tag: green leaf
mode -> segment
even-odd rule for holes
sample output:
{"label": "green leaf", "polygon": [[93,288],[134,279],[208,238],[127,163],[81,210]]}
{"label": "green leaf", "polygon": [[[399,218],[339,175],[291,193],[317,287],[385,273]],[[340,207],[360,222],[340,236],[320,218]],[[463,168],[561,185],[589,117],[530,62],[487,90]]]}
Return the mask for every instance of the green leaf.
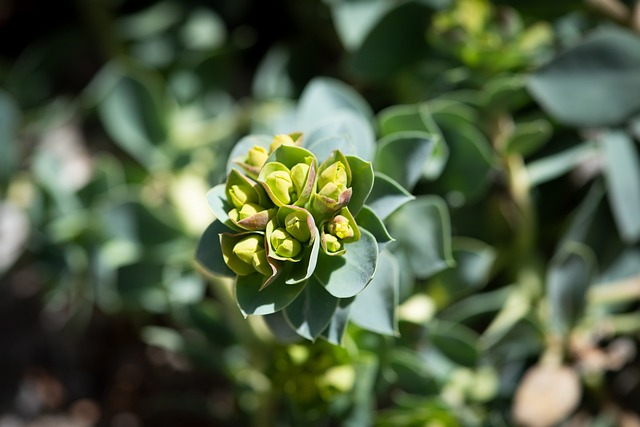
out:
{"label": "green leaf", "polygon": [[550,181],[563,175],[574,169],[579,165],[588,161],[596,158],[600,155],[600,151],[595,143],[589,141],[576,146],[531,162],[527,165],[527,169],[531,185],[534,186]]}
{"label": "green leaf", "polygon": [[547,143],[552,134],[553,130],[550,123],[546,120],[542,119],[538,119],[530,122],[525,122],[516,124],[513,132],[505,143],[504,152],[508,154],[516,153],[523,156],[527,156],[535,152]]}
{"label": "green leaf", "polygon": [[468,122],[467,119],[457,114],[441,113],[434,110],[433,117],[441,128],[449,149],[449,157],[440,177],[432,184],[438,192],[451,196],[456,196],[457,204],[465,204],[482,197],[490,186],[490,175],[495,165],[495,160],[491,146],[485,135],[474,125]]}
{"label": "green leaf", "polygon": [[196,251],[196,260],[203,269],[210,274],[219,275],[229,277],[234,277],[235,273],[225,264],[223,257],[219,234],[230,230],[219,221],[215,220],[205,230],[198,243]]}
{"label": "green leaf", "polygon": [[301,336],[310,340],[315,340],[325,330],[332,318],[338,304],[338,299],[327,292],[325,288],[313,277],[309,279],[303,291],[284,311],[285,318],[296,331]]}
{"label": "green leaf", "polygon": [[314,153],[320,159],[325,159],[333,149],[339,149],[346,155],[354,155],[369,161],[373,160],[375,149],[375,136],[369,120],[359,112],[351,110],[338,110],[326,119],[317,121],[315,127],[305,133],[303,141],[304,146]]}
{"label": "green leaf", "polygon": [[379,219],[383,221],[399,208],[408,202],[414,199],[415,197],[391,178],[379,172],[375,172],[374,177],[374,184],[370,194],[366,201],[367,206],[374,212]]}
{"label": "green leaf", "polygon": [[143,79],[132,75],[122,74],[118,75],[116,70],[116,76],[106,77],[116,80],[106,92],[103,99],[96,104],[100,118],[108,134],[119,146],[147,168],[165,165],[166,160],[157,147],[166,141],[167,135],[165,115],[158,88],[152,85],[153,79]]}
{"label": "green leaf", "polygon": [[[494,248],[479,240],[464,237],[456,237],[453,241],[453,257],[455,261],[455,266],[445,270],[438,274],[430,285],[431,291],[437,295],[446,295],[447,301],[443,304],[448,305],[453,301],[457,300],[464,296],[480,290],[488,282],[491,270],[497,254]],[[437,287],[438,291],[434,291]]]}
{"label": "green leaf", "polygon": [[311,248],[306,250],[305,254],[299,262],[294,263],[288,275],[286,282],[288,284],[294,284],[302,282],[310,278],[315,270],[320,249],[320,236],[318,230],[315,228],[316,237],[312,244]]}
{"label": "green leaf", "polygon": [[351,172],[351,180],[352,196],[349,202],[348,207],[350,211],[354,216],[358,214],[371,192],[374,184],[374,171],[371,163],[357,157],[351,156],[346,156]]}
{"label": "green leaf", "polygon": [[372,0],[368,1],[350,0],[325,0],[331,9],[334,26],[339,37],[344,47],[349,51],[353,51],[360,47],[367,35],[373,27],[387,11],[393,5],[385,0]]}
{"label": "green leaf", "polygon": [[429,8],[416,2],[404,2],[388,12],[375,26],[370,32],[353,58],[353,68],[359,74],[365,77],[379,79],[385,78],[405,67],[416,62],[424,57],[427,47],[425,40],[425,25],[431,12]]}
{"label": "green leaf", "polygon": [[208,204],[216,219],[231,229],[241,231],[241,229],[234,224],[230,219],[227,213],[234,208],[227,202],[225,188],[226,184],[220,184],[210,189],[206,194],[206,197]]}
{"label": "green leaf", "polygon": [[526,79],[523,75],[515,74],[506,74],[491,79],[484,84],[481,91],[479,103],[485,108],[494,111],[514,111],[520,108],[526,103],[531,100],[526,91]]}
{"label": "green leaf", "polygon": [[344,298],[339,300],[336,310],[327,327],[323,332],[321,336],[334,345],[342,345],[342,341],[348,324],[351,306],[354,300],[353,296],[352,298]]}
{"label": "green leaf", "polygon": [[640,161],[638,154],[637,146],[628,134],[621,131],[608,131],[602,135],[601,144],[603,150],[605,162],[605,180],[610,204],[618,230],[623,240],[628,243],[636,243],[640,238]]}
{"label": "green leaf", "polygon": [[329,256],[321,252],[319,255],[314,277],[325,286],[328,292],[339,298],[348,298],[356,295],[364,289],[370,282],[375,274],[378,256],[378,248],[375,239],[371,233],[362,229],[360,240],[345,245],[346,253],[341,256]]}
{"label": "green leaf", "polygon": [[427,328],[428,332],[427,336],[431,343],[447,357],[454,362],[463,366],[474,367],[477,363],[480,355],[477,347],[478,335],[471,329],[459,324],[438,320],[429,324]]}
{"label": "green leaf", "polygon": [[550,306],[550,326],[553,331],[563,334],[567,334],[580,318],[584,311],[586,293],[594,278],[596,258],[592,251],[585,245],[573,242],[565,245],[552,259],[547,272],[547,293]]}
{"label": "green leaf", "polygon": [[18,158],[17,145],[16,139],[21,118],[21,114],[15,101],[11,98],[9,94],[0,89],[0,141],[4,141],[0,145],[0,184],[8,182],[13,171],[17,165]]}
{"label": "green leaf", "polygon": [[619,124],[640,110],[640,77],[640,38],[635,34],[620,28],[604,27],[595,31],[584,40],[575,46],[562,53],[530,76],[528,83],[528,88],[532,95],[551,116],[565,125],[581,127],[595,127]]}
{"label": "green leaf", "polygon": [[387,223],[390,234],[397,240],[391,244],[396,249],[391,252],[397,251],[397,255],[406,257],[415,275],[424,278],[451,266],[454,264],[451,249],[450,220],[447,207],[444,201],[436,196],[420,196],[406,204],[388,218]]}
{"label": "green leaf", "polygon": [[424,166],[433,151],[434,145],[434,137],[428,133],[415,131],[407,131],[394,133],[384,138],[379,142],[374,164],[376,170],[387,175],[396,181],[405,188],[409,190],[413,189],[423,173]]}
{"label": "green leaf", "polygon": [[424,165],[423,172],[424,177],[428,179],[436,179],[441,173],[445,166],[449,155],[449,151],[441,131],[432,117],[427,104],[414,104],[410,105],[397,105],[389,107],[381,111],[378,115],[382,137],[398,132],[411,131],[422,131],[430,134],[434,145],[429,156]]}
{"label": "green leaf", "polygon": [[340,110],[349,110],[360,114],[369,120],[373,115],[371,108],[363,97],[350,86],[343,82],[335,79],[324,77],[316,77],[305,87],[298,103],[298,125],[301,126],[301,131],[305,132],[316,127],[318,122],[334,115]]}
{"label": "green leaf", "polygon": [[275,313],[287,307],[303,290],[307,283],[305,282],[290,285],[285,283],[285,275],[281,274],[270,284],[261,290],[263,276],[259,274],[254,274],[247,276],[238,276],[235,283],[235,295],[238,306],[245,317],[249,315],[263,315]]}
{"label": "green leaf", "polygon": [[291,325],[286,319],[283,310],[277,312],[262,316],[265,322],[271,332],[279,342],[287,344],[301,341],[302,337],[293,329]]}
{"label": "green leaf", "polygon": [[379,253],[377,272],[370,284],[356,296],[351,312],[351,321],[365,329],[382,334],[394,336],[398,336],[396,309],[398,302],[398,287],[399,273],[396,261],[387,251]]}
{"label": "green leaf", "polygon": [[394,241],[393,237],[388,232],[383,222],[376,215],[371,208],[365,205],[356,218],[356,222],[359,227],[367,229],[375,238],[378,244]]}

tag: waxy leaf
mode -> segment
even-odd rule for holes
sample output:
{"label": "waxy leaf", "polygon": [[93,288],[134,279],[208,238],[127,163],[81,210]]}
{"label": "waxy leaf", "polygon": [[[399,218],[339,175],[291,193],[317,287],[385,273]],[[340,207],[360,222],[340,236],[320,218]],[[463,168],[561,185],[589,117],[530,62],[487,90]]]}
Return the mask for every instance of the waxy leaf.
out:
{"label": "waxy leaf", "polygon": [[371,108],[363,97],[350,86],[341,81],[335,79],[324,77],[316,77],[306,86],[300,98],[298,105],[298,123],[303,131],[307,132],[316,127],[319,120],[333,115],[342,110],[354,111],[369,119],[374,116]]}
{"label": "waxy leaf", "polygon": [[371,163],[354,156],[345,156],[351,172],[351,180],[352,196],[348,205],[350,212],[355,216],[357,216],[360,210],[372,191],[374,180],[374,171]]}
{"label": "waxy leaf", "polygon": [[302,337],[295,331],[285,317],[283,309],[277,312],[263,316],[264,321],[273,335],[277,338],[278,342],[287,344],[301,341]]}
{"label": "waxy leaf", "polygon": [[628,243],[636,243],[640,238],[640,160],[636,143],[631,139],[627,133],[620,131],[610,131],[603,134],[601,143],[605,160],[605,175],[609,201],[617,227],[623,240]]}
{"label": "waxy leaf", "polygon": [[434,147],[434,139],[429,133],[414,131],[407,131],[405,132],[398,132],[383,138],[379,143],[374,164],[376,170],[387,175],[396,181],[406,189],[412,190],[423,174],[424,166],[431,154]]}
{"label": "waxy leaf", "polygon": [[320,159],[326,158],[332,150],[339,149],[346,155],[355,155],[365,160],[369,161],[373,160],[375,149],[375,136],[371,124],[367,118],[358,112],[347,110],[342,110],[332,115],[328,118],[317,123],[316,127],[306,132],[304,141],[305,147],[314,153]]}
{"label": "waxy leaf", "polygon": [[378,244],[383,243],[387,243],[395,240],[388,232],[384,223],[376,215],[371,208],[365,205],[356,218],[356,221],[359,227],[367,229],[375,237]]}
{"label": "waxy leaf", "polygon": [[237,276],[235,284],[235,295],[238,306],[245,317],[249,315],[264,315],[274,313],[283,309],[291,303],[302,291],[306,284],[305,282],[291,285],[285,283],[285,275],[281,274],[268,286],[261,289],[263,276],[259,274],[255,274],[247,276]]}
{"label": "waxy leaf", "polygon": [[236,275],[225,263],[223,257],[219,234],[230,231],[227,227],[217,220],[208,226],[200,238],[196,251],[196,259],[202,268],[210,274],[232,277]]}
{"label": "waxy leaf", "polygon": [[227,202],[226,197],[225,184],[219,184],[208,191],[206,195],[207,201],[211,209],[217,220],[232,229],[237,230],[242,230],[229,219],[228,212],[234,208]]}
{"label": "waxy leaf", "polygon": [[547,64],[533,73],[528,82],[528,88],[532,95],[548,113],[562,124],[579,127],[599,127],[619,124],[640,110],[640,77],[640,37],[632,32],[613,27],[606,27],[595,31],[583,41],[559,55]]}
{"label": "waxy leaf", "polygon": [[586,293],[595,275],[595,255],[586,245],[570,242],[556,254],[552,260],[547,273],[547,291],[550,307],[550,327],[555,333],[567,334],[576,323],[584,311]]}
{"label": "waxy leaf", "polygon": [[[227,174],[234,168],[242,172],[246,172],[247,171],[237,164],[238,162],[242,163],[245,161],[250,149],[251,149],[255,146],[262,147],[268,151],[274,136],[264,135],[249,135],[244,137],[234,145],[229,155],[226,168],[226,172]],[[254,171],[256,177],[257,175],[258,171]]]}
{"label": "waxy leaf", "polygon": [[324,286],[312,277],[308,281],[302,293],[290,304],[285,308],[284,313],[286,319],[298,334],[310,340],[315,340],[325,329],[328,325],[338,305],[339,299],[328,293]]}
{"label": "waxy leaf", "polygon": [[342,340],[344,336],[348,323],[351,306],[355,298],[347,298],[339,299],[338,305],[327,327],[323,332],[321,336],[334,345],[342,345]]}
{"label": "waxy leaf", "polygon": [[399,271],[395,258],[385,251],[380,253],[376,273],[370,284],[361,292],[357,296],[352,306],[351,313],[351,321],[363,328],[377,333],[395,336],[398,335],[396,309],[398,302]]}
{"label": "waxy leaf", "polygon": [[329,256],[321,252],[318,257],[318,261],[314,276],[318,281],[324,285],[329,293],[338,298],[348,298],[356,295],[364,289],[370,282],[375,274],[378,256],[378,249],[376,241],[372,234],[363,229],[359,240],[346,245],[346,253],[342,256]]}
{"label": "waxy leaf", "polygon": [[374,175],[374,184],[370,194],[366,201],[367,206],[374,212],[379,219],[383,221],[396,210],[411,200],[415,199],[415,197],[391,178],[377,171]]}
{"label": "waxy leaf", "polygon": [[454,261],[451,252],[451,241],[448,211],[445,202],[437,196],[421,196],[403,206],[389,218],[387,222],[390,233],[397,241],[391,243],[400,256],[406,257],[415,275],[424,278],[453,265]]}
{"label": "waxy leaf", "polygon": [[430,135],[433,142],[433,147],[423,167],[423,174],[425,178],[433,180],[439,177],[446,163],[450,153],[440,129],[432,117],[427,104],[422,104],[398,105],[389,107],[381,111],[378,115],[380,129],[382,136],[386,136],[396,133],[410,131],[424,132]]}

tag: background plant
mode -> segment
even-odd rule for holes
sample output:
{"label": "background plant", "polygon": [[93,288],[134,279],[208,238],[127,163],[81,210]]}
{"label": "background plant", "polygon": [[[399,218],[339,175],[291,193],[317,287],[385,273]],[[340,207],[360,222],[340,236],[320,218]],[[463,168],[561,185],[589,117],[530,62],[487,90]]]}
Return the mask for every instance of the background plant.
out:
{"label": "background plant", "polygon": [[[11,348],[3,363],[2,421],[25,423],[47,414],[63,422],[117,422],[128,417],[145,424],[290,425],[423,425],[432,421],[445,425],[623,425],[637,419],[637,280],[638,200],[637,105],[638,45],[636,2],[378,1],[336,1],[273,4],[283,22],[275,28],[263,19],[266,5],[255,3],[100,2],[57,5],[62,19],[46,21],[46,38],[35,33],[20,37],[19,28],[34,17],[16,1],[10,5],[0,66],[0,131],[3,311],[4,323],[17,325],[1,335]],[[365,158],[401,202],[387,216],[374,209],[393,241],[384,242],[374,282],[355,298],[380,307],[379,323],[353,304],[343,340],[307,342],[256,317],[242,318],[228,281],[202,275],[192,264],[200,236],[213,218],[203,194],[225,179],[236,142],[247,136],[312,130],[296,123],[305,107],[320,136],[345,135],[370,144]],[[563,393],[564,403],[548,392],[549,403],[533,392],[536,382]],[[314,120],[337,110],[343,113],[321,125]],[[43,17],[53,9],[38,4]]]}

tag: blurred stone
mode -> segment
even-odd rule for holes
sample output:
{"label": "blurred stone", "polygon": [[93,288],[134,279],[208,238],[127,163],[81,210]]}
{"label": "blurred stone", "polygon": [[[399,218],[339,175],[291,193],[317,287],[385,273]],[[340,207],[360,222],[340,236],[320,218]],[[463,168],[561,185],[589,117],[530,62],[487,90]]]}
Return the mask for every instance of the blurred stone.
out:
{"label": "blurred stone", "polygon": [[550,427],[555,425],[571,414],[577,407],[581,397],[581,385],[577,374],[575,370],[567,366],[539,365],[531,368],[525,373],[516,392],[512,412],[514,420],[520,425],[528,427]]}

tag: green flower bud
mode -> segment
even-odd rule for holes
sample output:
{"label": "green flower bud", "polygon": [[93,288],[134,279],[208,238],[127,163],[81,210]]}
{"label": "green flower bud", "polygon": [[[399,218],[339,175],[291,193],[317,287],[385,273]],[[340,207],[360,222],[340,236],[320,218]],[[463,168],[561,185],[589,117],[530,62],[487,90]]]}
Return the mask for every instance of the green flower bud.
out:
{"label": "green flower bud", "polygon": [[233,248],[233,252],[240,260],[249,265],[253,265],[253,257],[256,252],[260,251],[264,251],[264,244],[262,236],[254,234],[252,234],[235,244]]}
{"label": "green flower bud", "polygon": [[301,242],[305,242],[309,240],[311,236],[309,226],[307,222],[308,214],[304,212],[294,211],[287,215],[284,222],[286,231],[292,236],[296,239]]}
{"label": "green flower bud", "polygon": [[329,198],[338,201],[339,197],[346,189],[343,185],[334,183],[332,182],[328,182],[322,187],[318,194]]}
{"label": "green flower bud", "polygon": [[269,154],[267,150],[260,146],[255,146],[249,150],[247,157],[246,163],[247,165],[255,167],[259,169],[263,166],[267,159]]}
{"label": "green flower bud", "polygon": [[257,194],[255,190],[251,186],[247,185],[231,185],[228,190],[228,194],[229,200],[233,206],[239,209],[247,203],[257,203],[259,202]]}
{"label": "green flower bud", "polygon": [[328,167],[321,172],[318,179],[318,187],[321,189],[327,185],[328,183],[332,183],[339,187],[344,188],[348,187],[348,177],[346,169],[344,164],[340,161],[336,161]]}
{"label": "green flower bud", "polygon": [[330,234],[335,236],[341,239],[351,239],[354,235],[354,231],[351,225],[349,220],[344,216],[340,215],[336,215],[327,226],[327,230]]}
{"label": "green flower bud", "polygon": [[295,142],[291,136],[286,134],[279,134],[274,137],[270,146],[270,152],[272,152],[282,145],[288,145],[292,146],[296,145]]}
{"label": "green flower bud", "polygon": [[278,228],[273,231],[270,238],[270,242],[277,255],[282,257],[291,258],[299,254],[302,249],[301,243],[294,238],[283,228]]}
{"label": "green flower bud", "polygon": [[238,216],[237,221],[242,220],[252,216],[264,210],[265,209],[256,204],[252,203],[247,203],[241,207],[238,213]]}
{"label": "green flower bud", "polygon": [[324,242],[326,246],[327,251],[333,253],[338,252],[343,249],[343,245],[337,237],[331,234],[325,234],[324,237]]}
{"label": "green flower bud", "polygon": [[310,167],[307,163],[299,163],[291,168],[291,177],[294,188],[297,194],[301,194],[306,184]]}
{"label": "green flower bud", "polygon": [[253,266],[255,270],[265,276],[271,276],[273,273],[272,268],[267,259],[266,252],[263,248],[263,250],[259,250],[254,253],[251,260]]}
{"label": "green flower bud", "polygon": [[291,194],[295,191],[289,171],[278,170],[270,173],[266,178],[266,183],[276,197],[284,204],[290,204],[292,200]]}

